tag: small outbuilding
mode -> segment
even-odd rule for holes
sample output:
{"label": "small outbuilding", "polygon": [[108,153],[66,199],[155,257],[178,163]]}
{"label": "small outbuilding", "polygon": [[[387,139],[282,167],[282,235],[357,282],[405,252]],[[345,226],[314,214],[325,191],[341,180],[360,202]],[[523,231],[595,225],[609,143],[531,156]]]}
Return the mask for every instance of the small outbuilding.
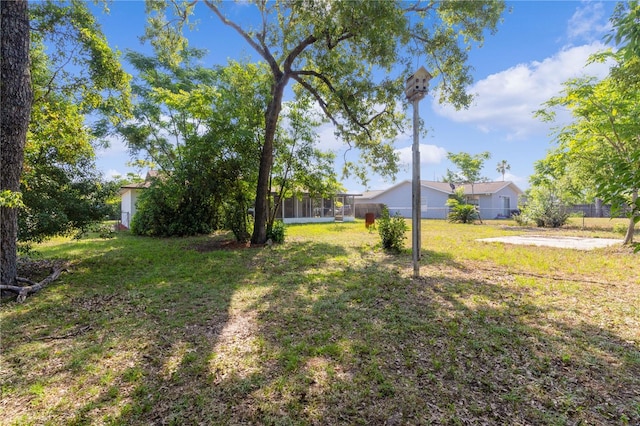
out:
{"label": "small outbuilding", "polygon": [[121,204],[121,212],[120,229],[130,229],[131,221],[136,211],[136,204],[142,190],[150,187],[152,180],[158,176],[158,171],[152,170],[148,172],[144,182],[134,183],[125,185],[120,188]]}

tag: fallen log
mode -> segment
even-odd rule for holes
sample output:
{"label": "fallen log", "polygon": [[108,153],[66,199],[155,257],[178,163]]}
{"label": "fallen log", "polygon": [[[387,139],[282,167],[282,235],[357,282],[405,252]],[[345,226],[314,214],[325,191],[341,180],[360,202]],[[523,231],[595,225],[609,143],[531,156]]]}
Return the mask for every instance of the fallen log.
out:
{"label": "fallen log", "polygon": [[67,265],[60,265],[52,268],[51,274],[38,283],[26,278],[19,277],[15,278],[17,282],[28,284],[24,286],[10,285],[0,285],[0,291],[9,291],[17,294],[16,302],[20,303],[24,302],[28,296],[37,292],[61,276],[61,273],[67,271]]}

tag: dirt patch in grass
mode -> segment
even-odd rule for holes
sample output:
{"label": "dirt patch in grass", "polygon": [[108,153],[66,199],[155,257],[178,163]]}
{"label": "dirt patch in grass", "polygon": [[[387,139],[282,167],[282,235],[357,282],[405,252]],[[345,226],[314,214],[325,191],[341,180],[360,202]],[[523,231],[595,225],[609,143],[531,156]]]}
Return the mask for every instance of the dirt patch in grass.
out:
{"label": "dirt patch in grass", "polygon": [[18,277],[26,278],[35,282],[40,281],[49,275],[53,269],[63,264],[63,261],[55,260],[36,260],[28,258],[19,258],[17,264]]}

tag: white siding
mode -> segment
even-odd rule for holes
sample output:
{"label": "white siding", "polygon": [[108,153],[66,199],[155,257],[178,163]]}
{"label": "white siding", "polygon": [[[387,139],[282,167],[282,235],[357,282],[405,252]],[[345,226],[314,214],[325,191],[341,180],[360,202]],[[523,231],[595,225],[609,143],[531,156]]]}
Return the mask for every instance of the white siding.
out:
{"label": "white siding", "polygon": [[[483,218],[490,219],[508,217],[511,211],[517,209],[518,203],[518,194],[512,187],[508,186],[498,191],[487,198],[490,202],[484,209]],[[509,205],[508,209],[505,208],[505,198],[509,200]],[[483,206],[481,206],[481,211],[483,210]]]}
{"label": "white siding", "polygon": [[421,192],[422,202],[422,218],[433,219],[444,219],[447,217],[449,209],[446,205],[446,203],[449,197],[449,194],[430,188],[423,187]]}
{"label": "white siding", "polygon": [[[408,218],[412,218],[412,183],[409,181],[405,181],[370,199],[356,199],[356,203],[380,203],[386,205],[391,216],[398,214],[403,217]],[[421,218],[430,219],[442,219],[446,218],[448,211],[446,204],[449,194],[427,187],[421,186]]]}
{"label": "white siding", "polygon": [[125,190],[121,197],[121,224],[129,229],[131,222],[131,220],[136,212],[136,205],[139,193],[139,189],[129,189],[131,188]]}

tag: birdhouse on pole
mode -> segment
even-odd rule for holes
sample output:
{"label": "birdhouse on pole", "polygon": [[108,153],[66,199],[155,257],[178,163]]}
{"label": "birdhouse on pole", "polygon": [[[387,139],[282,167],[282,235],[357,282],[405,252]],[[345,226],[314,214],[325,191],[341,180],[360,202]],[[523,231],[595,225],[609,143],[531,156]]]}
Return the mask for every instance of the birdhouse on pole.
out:
{"label": "birdhouse on pole", "polygon": [[405,87],[405,93],[407,98],[411,101],[420,100],[425,97],[428,91],[428,84],[433,77],[422,65],[414,74],[407,79]]}

